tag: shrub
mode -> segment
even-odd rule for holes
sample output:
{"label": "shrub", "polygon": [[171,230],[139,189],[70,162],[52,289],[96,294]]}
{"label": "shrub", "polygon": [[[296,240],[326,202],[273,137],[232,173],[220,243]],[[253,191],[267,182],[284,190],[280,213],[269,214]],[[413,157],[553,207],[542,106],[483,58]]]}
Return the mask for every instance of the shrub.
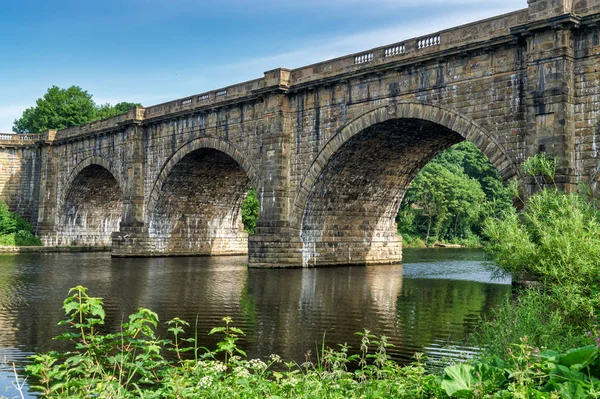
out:
{"label": "shrub", "polygon": [[258,218],[260,206],[256,192],[254,188],[250,188],[244,200],[242,207],[242,221],[244,226],[244,230],[250,235],[255,234],[256,225]]}
{"label": "shrub", "polygon": [[41,245],[40,239],[33,234],[33,228],[29,222],[18,215],[10,212],[6,203],[0,200],[0,246],[37,246]]}
{"label": "shrub", "polygon": [[561,311],[566,322],[580,325],[597,313],[600,305],[600,211],[585,197],[576,193],[569,194],[553,189],[546,189],[534,194],[528,201],[524,210],[521,214],[513,212],[500,219],[489,219],[485,224],[484,232],[489,241],[486,248],[502,271],[510,273],[517,278],[533,278],[539,280],[548,294],[555,297],[557,309]]}
{"label": "shrub", "polygon": [[[507,358],[509,344],[526,335],[533,346],[564,350],[579,344],[583,341],[585,332],[593,328],[600,306],[600,211],[590,199],[581,194],[560,192],[555,188],[545,188],[530,197],[521,213],[515,211],[507,212],[502,218],[490,218],[485,222],[484,233],[487,238],[486,249],[491,255],[501,273],[509,273],[517,280],[533,280],[537,288],[521,291],[515,301],[508,301],[495,311],[495,319],[486,321],[475,337],[477,343],[486,347],[488,354]],[[553,179],[553,163],[543,156],[528,163],[529,174],[534,175],[536,171],[547,181]]]}

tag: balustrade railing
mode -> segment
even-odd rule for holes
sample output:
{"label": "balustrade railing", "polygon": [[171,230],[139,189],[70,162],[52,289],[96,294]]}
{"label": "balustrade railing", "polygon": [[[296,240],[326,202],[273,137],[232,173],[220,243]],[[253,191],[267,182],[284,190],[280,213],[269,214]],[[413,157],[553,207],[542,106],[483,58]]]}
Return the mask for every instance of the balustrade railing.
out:
{"label": "balustrade railing", "polygon": [[418,49],[421,49],[436,46],[441,44],[441,39],[440,35],[434,35],[429,37],[423,38],[418,40]]}
{"label": "balustrade railing", "polygon": [[401,54],[405,54],[406,53],[406,49],[405,44],[399,44],[401,45],[397,45],[386,48],[384,54],[385,57],[389,57]]}
{"label": "balustrade railing", "polygon": [[35,141],[39,140],[41,136],[38,134],[25,134],[5,133],[0,133],[0,141],[11,141],[15,142],[31,141]]}
{"label": "balustrade railing", "polygon": [[354,63],[355,64],[360,64],[369,62],[373,61],[374,57],[373,53],[371,52],[367,53],[355,56]]}

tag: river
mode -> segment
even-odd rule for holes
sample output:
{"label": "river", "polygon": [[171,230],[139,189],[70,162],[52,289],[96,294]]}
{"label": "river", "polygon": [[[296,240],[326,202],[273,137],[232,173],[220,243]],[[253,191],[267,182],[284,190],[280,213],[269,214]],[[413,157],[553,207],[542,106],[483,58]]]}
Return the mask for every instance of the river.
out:
{"label": "river", "polygon": [[304,361],[305,355],[324,339],[331,345],[347,342],[358,348],[358,337],[353,333],[367,328],[377,335],[386,335],[394,346],[388,351],[394,359],[402,363],[409,362],[415,352],[423,352],[432,360],[467,357],[477,350],[464,343],[480,317],[488,313],[510,294],[510,279],[493,279],[483,253],[478,250],[450,249],[405,249],[403,265],[306,269],[259,270],[246,268],[247,257],[221,257],[130,259],[113,259],[107,253],[34,254],[0,255],[0,397],[20,397],[13,387],[12,362],[20,370],[33,352],[68,349],[67,343],[51,340],[64,329],[56,324],[64,315],[61,305],[71,286],[82,285],[88,287],[90,295],[104,297],[107,327],[113,331],[139,307],[149,308],[158,313],[162,322],[177,316],[193,324],[198,314],[198,334],[203,346],[215,348],[215,339],[206,335],[211,328],[222,324],[221,319],[228,315],[248,334],[242,345],[250,358],[277,353],[285,360]]}

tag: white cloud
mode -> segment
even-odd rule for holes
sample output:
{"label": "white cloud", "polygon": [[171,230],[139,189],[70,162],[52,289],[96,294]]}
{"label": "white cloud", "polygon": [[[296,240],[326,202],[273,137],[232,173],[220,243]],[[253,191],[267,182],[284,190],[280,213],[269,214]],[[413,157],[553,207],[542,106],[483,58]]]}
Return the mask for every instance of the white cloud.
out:
{"label": "white cloud", "polygon": [[[206,68],[207,70],[220,71],[224,69],[238,71],[248,79],[260,77],[263,71],[279,67],[296,68],[349,54],[355,53],[421,36],[501,14],[504,10],[499,11],[487,9],[478,9],[468,13],[458,13],[430,19],[425,23],[421,20],[416,20],[410,23],[370,30],[342,36],[316,38],[294,51],[243,60],[240,62]],[[356,0],[333,0],[343,2],[351,2]],[[455,0],[464,1],[483,2],[479,0]],[[254,72],[254,76],[247,76],[250,71]],[[229,72],[229,76],[238,76]],[[392,1],[390,0],[376,0],[380,1]],[[423,0],[431,2],[436,0]],[[229,84],[238,83],[233,81]]]}

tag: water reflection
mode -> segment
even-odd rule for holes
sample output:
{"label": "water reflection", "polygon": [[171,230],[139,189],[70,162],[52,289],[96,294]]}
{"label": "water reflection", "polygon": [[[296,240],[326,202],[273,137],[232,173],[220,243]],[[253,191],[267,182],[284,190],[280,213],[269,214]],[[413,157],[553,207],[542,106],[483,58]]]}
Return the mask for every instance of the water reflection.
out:
{"label": "water reflection", "polygon": [[[480,252],[447,251],[406,251],[404,266],[343,267],[318,269],[247,270],[245,257],[130,259],[112,259],[106,254],[31,254],[0,256],[0,353],[22,365],[24,353],[55,349],[64,350],[66,344],[50,339],[62,331],[55,323],[64,317],[61,306],[69,288],[78,285],[88,286],[90,295],[104,297],[107,314],[107,330],[117,331],[119,324],[140,306],[152,309],[165,321],[176,316],[193,323],[197,317],[201,346],[214,347],[218,337],[205,335],[226,316],[231,316],[236,324],[248,333],[244,348],[250,357],[264,357],[276,352],[287,360],[303,361],[305,352],[324,339],[330,344],[347,342],[358,348],[358,337],[353,333],[367,328],[376,333],[387,335],[395,346],[389,353],[398,361],[409,361],[415,351],[421,351],[435,357],[452,356],[471,349],[464,346],[464,340],[481,314],[489,312],[510,292],[509,281],[492,281]],[[164,325],[160,331],[166,336]],[[0,378],[0,396],[3,383]]]}

